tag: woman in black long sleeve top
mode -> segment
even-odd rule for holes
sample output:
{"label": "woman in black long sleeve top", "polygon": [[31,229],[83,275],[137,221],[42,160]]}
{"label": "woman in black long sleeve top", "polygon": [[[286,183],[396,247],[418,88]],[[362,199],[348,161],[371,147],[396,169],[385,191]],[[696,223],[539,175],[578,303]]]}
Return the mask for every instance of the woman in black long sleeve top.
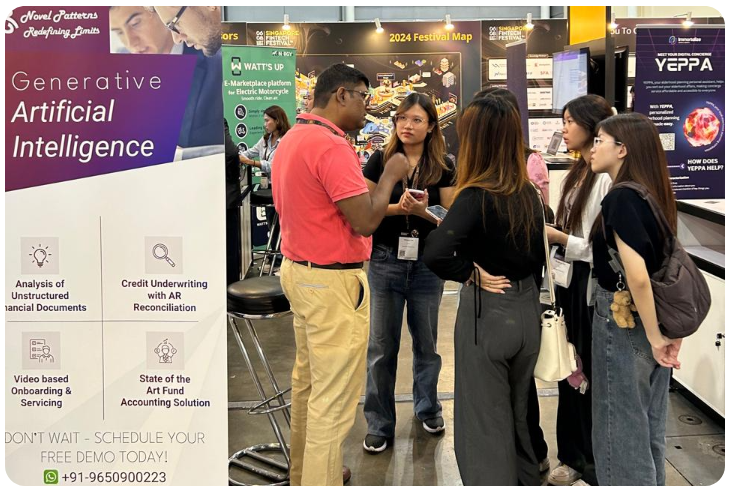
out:
{"label": "woman in black long sleeve top", "polygon": [[442,224],[427,237],[423,261],[441,278],[462,282],[471,281],[478,284],[463,287],[455,331],[455,452],[464,485],[540,485],[539,474],[526,423],[527,399],[540,344],[540,310],[537,280],[543,262],[542,209],[538,194],[528,179],[523,154],[523,140],[519,115],[511,105],[503,99],[490,96],[474,102],[466,108],[459,122],[460,148],[457,170],[456,199]]}

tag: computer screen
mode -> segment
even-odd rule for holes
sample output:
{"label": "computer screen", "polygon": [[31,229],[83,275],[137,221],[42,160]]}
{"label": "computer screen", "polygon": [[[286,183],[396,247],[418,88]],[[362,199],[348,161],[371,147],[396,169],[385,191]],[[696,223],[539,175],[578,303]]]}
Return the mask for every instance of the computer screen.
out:
{"label": "computer screen", "polygon": [[569,50],[556,53],[553,54],[553,88],[552,103],[554,113],[560,114],[567,102],[588,93],[589,51],[586,47],[578,50]]}

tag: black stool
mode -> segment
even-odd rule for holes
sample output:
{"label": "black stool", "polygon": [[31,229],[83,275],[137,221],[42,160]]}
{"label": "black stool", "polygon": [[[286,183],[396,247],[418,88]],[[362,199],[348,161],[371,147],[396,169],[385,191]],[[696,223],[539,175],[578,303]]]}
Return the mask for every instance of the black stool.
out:
{"label": "black stool", "polygon": [[280,248],[280,243],[281,235],[277,234],[277,240],[273,246],[274,233],[278,228],[279,217],[277,212],[274,208],[273,198],[271,189],[261,189],[261,188],[251,193],[250,204],[253,207],[262,207],[274,211],[271,222],[269,226],[269,237],[264,251],[252,251],[252,264],[250,264],[250,268],[254,261],[254,254],[262,254],[262,262],[260,266],[259,277],[263,276],[265,264],[270,258],[270,265],[268,275],[272,276],[274,272],[274,268],[277,257],[281,257]]}
{"label": "black stool", "polygon": [[[240,281],[230,284],[227,289],[227,313],[229,323],[259,394],[261,401],[247,412],[251,415],[267,415],[278,442],[251,446],[234,453],[229,459],[229,464],[239,467],[273,481],[273,485],[289,485],[289,473],[290,461],[289,448],[273,413],[281,410],[289,427],[290,423],[290,404],[285,402],[283,395],[292,389],[280,390],[257,335],[251,320],[261,320],[281,317],[290,314],[290,305],[282,290],[279,277],[269,276]],[[267,396],[243,342],[241,331],[236,323],[236,319],[243,319],[275,393],[271,397]],[[284,457],[285,463],[259,453],[263,451],[280,451]],[[265,468],[240,460],[245,456],[272,467]],[[228,477],[230,485],[249,486],[232,479]],[[282,471],[277,473],[272,468]]]}

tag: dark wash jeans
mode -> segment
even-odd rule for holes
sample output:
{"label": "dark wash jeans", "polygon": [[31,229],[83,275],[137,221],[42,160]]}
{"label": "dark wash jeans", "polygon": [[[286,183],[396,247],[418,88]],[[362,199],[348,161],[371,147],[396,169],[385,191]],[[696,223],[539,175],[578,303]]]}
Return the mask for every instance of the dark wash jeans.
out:
{"label": "dark wash jeans", "polygon": [[614,321],[610,308],[614,293],[597,286],[593,324],[592,361],[592,397],[593,425],[592,440],[597,478],[600,485],[665,485],[665,431],[668,406],[668,393],[670,377],[670,369],[660,366],[655,360],[640,317],[635,317],[636,328],[622,330]]}
{"label": "dark wash jeans", "polygon": [[423,420],[441,415],[442,407],[437,398],[437,386],[441,365],[441,356],[436,352],[439,308],[445,283],[431,272],[421,260],[409,261],[397,259],[395,250],[382,245],[374,245],[368,272],[368,277],[371,293],[370,317],[371,321],[367,360],[368,367],[364,411],[368,426],[368,434],[386,437],[394,437],[396,418],[394,393],[404,307],[406,302],[408,327],[412,338],[414,411],[418,418]]}

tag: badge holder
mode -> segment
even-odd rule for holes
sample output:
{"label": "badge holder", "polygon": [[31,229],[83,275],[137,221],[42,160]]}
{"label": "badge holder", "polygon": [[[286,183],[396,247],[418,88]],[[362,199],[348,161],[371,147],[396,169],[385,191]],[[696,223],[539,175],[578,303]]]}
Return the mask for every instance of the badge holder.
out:
{"label": "badge holder", "polygon": [[410,232],[412,233],[402,232],[399,239],[397,257],[400,260],[407,260],[416,261],[418,258],[419,241],[417,229]]}

